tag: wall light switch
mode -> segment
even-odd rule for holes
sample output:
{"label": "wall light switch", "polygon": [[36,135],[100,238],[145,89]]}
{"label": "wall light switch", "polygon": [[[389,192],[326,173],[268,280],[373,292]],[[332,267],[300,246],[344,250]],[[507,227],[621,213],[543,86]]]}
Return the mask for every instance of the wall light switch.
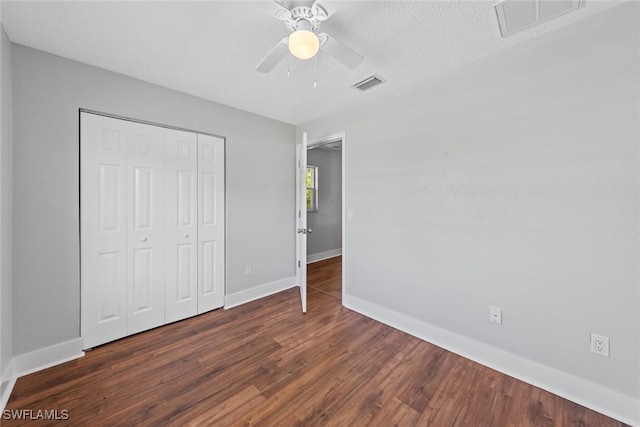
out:
{"label": "wall light switch", "polygon": [[348,209],[347,212],[347,219],[349,220],[353,220],[354,218],[354,214],[352,209]]}

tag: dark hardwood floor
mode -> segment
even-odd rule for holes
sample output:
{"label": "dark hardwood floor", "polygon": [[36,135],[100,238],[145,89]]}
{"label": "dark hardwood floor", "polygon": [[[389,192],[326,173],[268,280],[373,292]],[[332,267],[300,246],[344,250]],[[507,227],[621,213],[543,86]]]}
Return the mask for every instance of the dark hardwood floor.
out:
{"label": "dark hardwood floor", "polygon": [[2,421],[2,426],[27,425],[121,426],[198,425],[225,426],[257,425],[272,426],[501,426],[622,426],[619,422],[444,350],[344,308],[340,304],[340,258],[309,265],[309,313],[301,315],[298,289],[293,289],[229,310],[219,310],[130,337],[96,348],[84,357],[19,379],[7,406],[7,410],[68,410],[68,421]]}
{"label": "dark hardwood floor", "polygon": [[310,264],[308,264],[307,272],[308,276],[308,287],[339,299],[340,301],[342,298],[342,257],[338,256]]}

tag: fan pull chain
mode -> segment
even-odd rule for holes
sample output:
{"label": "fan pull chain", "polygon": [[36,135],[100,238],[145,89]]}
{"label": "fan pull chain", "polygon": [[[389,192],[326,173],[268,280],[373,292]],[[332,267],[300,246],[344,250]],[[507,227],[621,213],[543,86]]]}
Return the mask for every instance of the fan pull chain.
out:
{"label": "fan pull chain", "polygon": [[314,89],[317,88],[317,53],[314,57]]}

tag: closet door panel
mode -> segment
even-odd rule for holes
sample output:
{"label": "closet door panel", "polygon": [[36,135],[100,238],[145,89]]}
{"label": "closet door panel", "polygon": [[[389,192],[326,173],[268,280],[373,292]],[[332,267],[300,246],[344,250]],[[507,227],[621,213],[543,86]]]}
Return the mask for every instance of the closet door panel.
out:
{"label": "closet door panel", "polygon": [[165,203],[164,199],[165,183],[165,144],[163,128],[127,121],[127,208],[128,212],[127,255],[127,334],[132,334],[165,324],[164,225],[165,219]]}
{"label": "closet door panel", "polygon": [[225,282],[225,225],[224,221],[225,205],[225,176],[224,139],[207,135],[198,134],[198,312],[201,313],[224,306]]}
{"label": "closet door panel", "polygon": [[81,117],[81,251],[82,318],[81,326],[85,349],[223,306],[225,289],[225,199],[224,140],[220,138],[137,123],[83,112]]}
{"label": "closet door panel", "polygon": [[81,323],[81,334],[84,339],[83,348],[90,348],[121,337],[126,334],[126,192],[125,186],[126,168],[126,123],[93,114],[81,113],[81,122],[80,214],[81,222],[81,282],[82,286]]}
{"label": "closet door panel", "polygon": [[197,249],[197,138],[195,133],[167,129],[166,134],[166,242],[166,321],[170,322],[186,318],[197,314],[197,264],[198,260]]}

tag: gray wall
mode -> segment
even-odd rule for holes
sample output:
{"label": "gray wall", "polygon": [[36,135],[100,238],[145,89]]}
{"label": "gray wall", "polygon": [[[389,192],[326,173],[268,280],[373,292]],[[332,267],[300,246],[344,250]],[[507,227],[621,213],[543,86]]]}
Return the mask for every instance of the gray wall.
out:
{"label": "gray wall", "polygon": [[[294,198],[295,128],[290,125],[207,101],[134,79],[21,46],[13,44],[14,132],[14,236],[14,354],[19,354],[79,337],[80,324],[79,243],[79,107],[219,135],[226,137],[227,259],[227,294],[234,293],[294,275]],[[253,264],[253,276],[244,276],[244,264]]]}
{"label": "gray wall", "polygon": [[[347,209],[353,209],[354,219],[347,224],[347,293],[426,323],[636,398],[640,397],[639,223],[640,63],[639,51],[640,3],[630,2],[517,46],[499,52],[332,115],[298,126],[298,132],[308,131],[310,140],[346,131]],[[589,332],[611,337],[611,358],[605,358],[589,353]],[[488,322],[488,306],[502,307],[504,323],[500,326]]]}
{"label": "gray wall", "polygon": [[308,256],[328,251],[342,249],[342,227],[341,220],[342,198],[342,163],[341,151],[334,149],[326,149],[316,148],[308,151],[307,164],[318,167],[318,202],[319,210],[315,212],[309,212],[307,220],[309,226],[314,232],[308,236],[307,245]]}
{"label": "gray wall", "polygon": [[12,235],[12,170],[12,87],[11,64],[11,44],[4,30],[0,24],[0,139],[0,188],[1,192],[0,203],[0,381],[12,357]]}

